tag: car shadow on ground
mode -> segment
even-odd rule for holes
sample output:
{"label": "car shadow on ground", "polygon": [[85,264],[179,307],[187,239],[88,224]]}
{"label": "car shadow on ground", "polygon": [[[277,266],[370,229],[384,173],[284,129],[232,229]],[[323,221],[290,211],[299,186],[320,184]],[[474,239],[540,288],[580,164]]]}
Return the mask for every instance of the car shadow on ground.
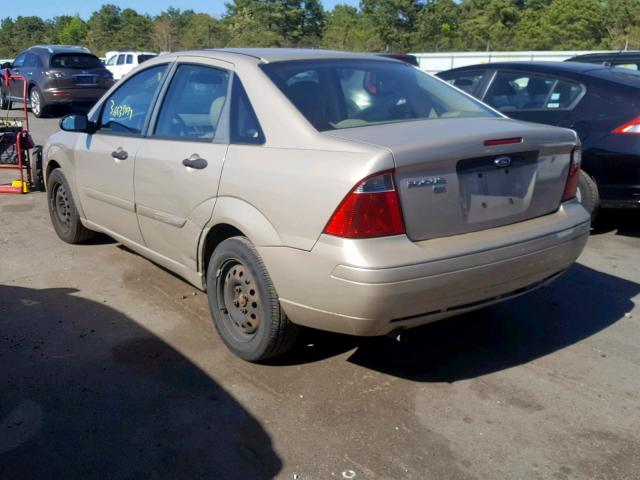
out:
{"label": "car shadow on ground", "polygon": [[635,306],[631,299],[640,292],[639,284],[577,264],[572,269],[550,286],[514,300],[455,318],[433,323],[409,332],[405,343],[400,343],[373,339],[358,347],[348,360],[353,363],[388,374],[421,382],[451,382],[478,377],[526,363],[577,343],[605,329],[624,317]]}
{"label": "car shadow on ground", "polygon": [[126,316],[104,304],[81,298],[81,293],[70,289],[36,289],[0,285],[0,470],[2,478],[111,478],[115,479],[182,478],[272,478],[281,470],[282,462],[273,449],[269,435],[241,404],[182,354]]}
{"label": "car shadow on ground", "polygon": [[599,213],[593,228],[592,234],[597,235],[614,231],[619,235],[634,237],[640,237],[640,209],[634,210],[604,210]]}
{"label": "car shadow on ground", "polygon": [[406,332],[402,343],[387,337],[360,338],[314,331],[306,331],[302,340],[293,352],[283,359],[275,360],[276,364],[295,364],[317,361],[353,350],[348,358],[349,362],[390,375],[421,382],[451,382],[468,379],[503,370],[526,363],[572,345],[605,329],[619,320],[635,306],[631,299],[640,292],[639,284],[577,264],[570,271],[548,287],[505,303],[430,324]]}

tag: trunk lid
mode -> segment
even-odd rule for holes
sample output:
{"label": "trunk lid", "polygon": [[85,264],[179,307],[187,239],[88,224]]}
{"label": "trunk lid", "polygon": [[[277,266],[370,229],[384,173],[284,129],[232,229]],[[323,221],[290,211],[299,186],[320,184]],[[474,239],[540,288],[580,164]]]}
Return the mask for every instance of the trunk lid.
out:
{"label": "trunk lid", "polygon": [[55,72],[59,75],[56,79],[56,85],[59,89],[108,88],[113,83],[110,76],[105,68],[80,69],[78,68],[56,68],[49,71]]}
{"label": "trunk lid", "polygon": [[[555,212],[560,204],[567,177],[572,151],[577,142],[575,134],[570,130],[500,118],[441,119],[381,125],[329,131],[325,135],[381,146],[391,151],[396,167],[396,181],[406,226],[407,236],[412,240],[417,241],[487,229],[518,222]],[[518,143],[490,146],[485,145],[485,141],[520,138]]]}

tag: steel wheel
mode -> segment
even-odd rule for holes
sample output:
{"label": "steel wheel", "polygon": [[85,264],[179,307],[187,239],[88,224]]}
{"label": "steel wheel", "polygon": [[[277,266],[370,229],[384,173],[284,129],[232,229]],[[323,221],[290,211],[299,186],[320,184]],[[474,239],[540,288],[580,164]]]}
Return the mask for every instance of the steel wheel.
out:
{"label": "steel wheel", "polygon": [[71,228],[71,215],[72,211],[68,193],[62,184],[59,183],[54,186],[54,190],[51,195],[52,209],[61,227],[67,231]]}
{"label": "steel wheel", "polygon": [[37,117],[41,116],[42,108],[40,95],[36,88],[32,88],[29,96],[31,108],[32,113]]}
{"label": "steel wheel", "polygon": [[260,294],[258,284],[248,268],[238,260],[233,259],[228,261],[222,266],[220,278],[224,280],[218,283],[218,303],[227,328],[236,341],[247,342],[255,336],[261,321],[259,308],[260,300]]}

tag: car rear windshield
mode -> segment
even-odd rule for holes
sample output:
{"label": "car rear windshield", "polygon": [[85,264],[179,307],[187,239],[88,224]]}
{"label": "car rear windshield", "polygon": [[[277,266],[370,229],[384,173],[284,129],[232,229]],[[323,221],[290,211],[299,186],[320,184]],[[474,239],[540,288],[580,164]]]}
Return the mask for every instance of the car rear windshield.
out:
{"label": "car rear windshield", "polygon": [[497,117],[496,113],[479,102],[412,66],[399,62],[368,60],[316,60],[312,61],[289,61],[260,65],[267,75],[315,128],[320,131],[429,119],[464,117]]}
{"label": "car rear windshield", "polygon": [[52,57],[50,66],[54,68],[68,68],[89,69],[102,67],[102,64],[96,56],[89,54],[66,53],[64,54],[58,54]]}
{"label": "car rear windshield", "polygon": [[148,54],[142,54],[138,55],[138,63],[140,64],[152,58],[156,57],[156,55]]}

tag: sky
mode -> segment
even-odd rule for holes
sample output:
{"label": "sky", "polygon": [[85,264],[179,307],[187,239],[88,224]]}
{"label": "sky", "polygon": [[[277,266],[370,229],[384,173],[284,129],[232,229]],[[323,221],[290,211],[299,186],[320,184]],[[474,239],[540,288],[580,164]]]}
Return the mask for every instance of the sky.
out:
{"label": "sky", "polygon": [[[88,19],[91,13],[99,9],[101,5],[108,3],[115,4],[122,8],[132,8],[141,13],[147,13],[151,15],[156,15],[171,6],[184,10],[192,9],[197,12],[202,12],[217,16],[222,15],[225,11],[224,0],[137,0],[133,1],[103,0],[63,0],[59,3],[51,0],[32,0],[21,2],[7,0],[7,8],[0,9],[0,18],[35,15],[47,19],[62,15],[74,15],[78,13],[84,20]],[[359,0],[322,0],[323,5],[328,9],[339,3],[343,3],[358,6]]]}

